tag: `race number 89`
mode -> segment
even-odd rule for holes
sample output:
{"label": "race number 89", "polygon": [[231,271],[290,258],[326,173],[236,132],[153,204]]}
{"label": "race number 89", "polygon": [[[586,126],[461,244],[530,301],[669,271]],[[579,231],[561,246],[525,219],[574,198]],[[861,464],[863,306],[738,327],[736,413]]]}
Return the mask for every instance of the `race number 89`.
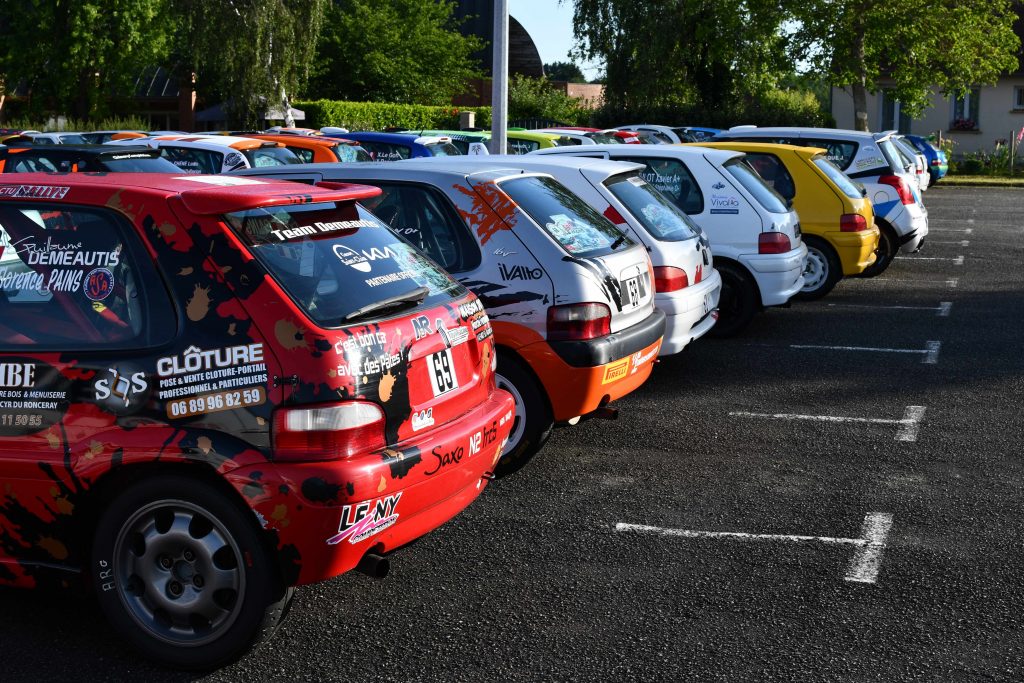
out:
{"label": "race number 89", "polygon": [[453,390],[458,387],[451,350],[447,348],[429,356],[430,372],[429,372],[433,393],[435,397]]}

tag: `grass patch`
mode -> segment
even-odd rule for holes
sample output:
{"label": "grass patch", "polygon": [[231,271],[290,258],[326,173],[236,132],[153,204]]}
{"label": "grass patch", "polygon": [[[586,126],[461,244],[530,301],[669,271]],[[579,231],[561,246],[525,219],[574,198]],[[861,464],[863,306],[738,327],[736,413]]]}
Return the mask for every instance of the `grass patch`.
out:
{"label": "grass patch", "polygon": [[979,186],[1002,187],[1019,187],[1024,188],[1024,176],[1018,177],[1008,177],[973,175],[948,175],[938,182],[938,186]]}

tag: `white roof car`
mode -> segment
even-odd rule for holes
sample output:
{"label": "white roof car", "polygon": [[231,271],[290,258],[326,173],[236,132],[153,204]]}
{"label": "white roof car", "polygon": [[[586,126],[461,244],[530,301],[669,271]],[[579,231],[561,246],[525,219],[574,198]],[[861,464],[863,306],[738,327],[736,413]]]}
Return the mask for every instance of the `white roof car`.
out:
{"label": "white roof car", "polygon": [[676,144],[691,141],[682,135],[682,129],[658,124],[629,124],[631,125],[620,126],[616,129],[627,131],[643,132],[651,134],[658,138],[663,142],[670,144]]}
{"label": "white roof car", "polygon": [[918,150],[900,135],[893,134],[891,138],[897,149],[906,161],[913,163],[915,178],[922,192],[928,189],[930,182],[929,167],[925,155]]}
{"label": "white roof car", "polygon": [[599,145],[585,148],[552,148],[531,153],[538,156],[568,154],[642,163],[647,169],[640,175],[669,198],[701,227],[708,238],[714,255],[714,265],[722,277],[723,287],[720,299],[720,317],[712,334],[728,337],[741,331],[761,307],[785,305],[803,287],[807,250],[802,241],[797,214],[745,163],[743,153],[672,145]]}
{"label": "white roof car", "polygon": [[40,133],[30,132],[23,132],[22,135],[31,138],[34,144],[88,144],[89,142],[81,133],[60,131],[58,132],[44,132]]}
{"label": "white roof car", "polygon": [[111,145],[143,145],[160,149],[163,156],[188,174],[217,174],[246,168],[301,164],[301,160],[281,143],[256,139],[221,135],[175,135],[111,141],[104,144]]}
{"label": "white roof car", "polygon": [[772,142],[825,148],[827,157],[851,178],[863,184],[873,204],[875,219],[881,234],[876,262],[862,275],[872,277],[885,270],[899,251],[915,252],[920,249],[928,232],[928,214],[921,200],[917,182],[910,182],[889,133],[871,133],[850,130],[822,128],[736,126],[718,134],[715,139],[757,142]]}
{"label": "white roof car", "polygon": [[666,331],[659,356],[677,354],[691,342],[707,333],[715,324],[721,287],[721,277],[713,267],[710,245],[700,228],[679,208],[640,176],[646,166],[640,164],[564,155],[541,155],[527,154],[463,160],[464,163],[503,164],[528,171],[548,173],[646,247],[654,267],[655,305],[666,314]]}

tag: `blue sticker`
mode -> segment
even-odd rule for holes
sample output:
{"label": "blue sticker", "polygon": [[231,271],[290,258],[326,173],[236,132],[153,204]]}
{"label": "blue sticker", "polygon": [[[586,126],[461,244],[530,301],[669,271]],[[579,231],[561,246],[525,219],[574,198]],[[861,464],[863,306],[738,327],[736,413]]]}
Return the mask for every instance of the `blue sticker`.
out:
{"label": "blue sticker", "polygon": [[93,301],[101,301],[107,298],[112,292],[114,285],[114,277],[111,271],[106,268],[95,268],[86,275],[84,286],[84,291],[87,297]]}

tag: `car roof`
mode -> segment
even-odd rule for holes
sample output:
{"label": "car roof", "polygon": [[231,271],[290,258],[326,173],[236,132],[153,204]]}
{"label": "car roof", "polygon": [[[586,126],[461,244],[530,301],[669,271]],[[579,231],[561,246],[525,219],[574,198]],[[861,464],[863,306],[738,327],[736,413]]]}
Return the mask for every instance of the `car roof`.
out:
{"label": "car roof", "polygon": [[[585,169],[603,173],[607,176],[644,168],[644,164],[581,156],[563,155],[494,155],[469,157],[465,159],[459,159],[459,166],[473,165],[496,166],[519,168],[528,168],[535,171],[548,172],[544,169]],[[410,162],[404,161],[399,163],[405,164]]]}
{"label": "car roof", "polygon": [[764,152],[777,151],[789,151],[802,156],[811,157],[828,151],[824,148],[777,143],[723,140],[721,141],[713,141],[689,143],[682,143],[688,146],[699,147],[704,147],[712,149],[724,149],[735,148],[739,151],[760,151]]}
{"label": "car roof", "polygon": [[695,157],[704,156],[719,163],[726,161],[731,158],[742,155],[743,153],[682,144],[652,145],[634,145],[603,144],[584,147],[561,147],[530,153],[539,156],[556,156],[582,152],[586,154],[591,154],[595,152],[606,152],[618,155],[626,155],[636,157],[663,157],[670,158],[691,156]]}
{"label": "car roof", "polygon": [[355,144],[351,142],[338,139],[333,137],[319,136],[311,136],[292,134],[279,134],[273,133],[269,134],[255,133],[243,137],[259,140],[264,140],[276,142],[281,142],[291,146],[311,148],[319,146],[326,147],[332,147],[340,145]]}
{"label": "car roof", "polygon": [[342,137],[358,140],[364,140],[374,142],[389,142],[407,144],[411,144],[417,141],[420,136],[412,133],[389,133],[369,131],[357,131],[338,135]]}
{"label": "car roof", "polygon": [[[332,170],[341,171],[343,176],[354,172],[367,175],[367,180],[376,179],[373,175],[379,175],[381,180],[385,179],[385,174],[404,174],[412,176],[442,176],[452,179],[472,178],[501,179],[510,176],[541,173],[537,171],[526,171],[509,163],[497,162],[486,163],[490,156],[481,156],[482,163],[465,164],[467,157],[463,155],[456,157],[420,157],[397,161],[375,162],[328,163],[282,166],[264,170],[260,169],[246,169],[230,173],[227,177],[242,176],[260,177],[261,173],[272,173],[279,176],[290,175],[307,175],[311,173],[322,173],[328,179]],[[506,158],[515,158],[514,154]]]}
{"label": "car roof", "polygon": [[148,155],[159,155],[159,150],[143,145],[121,145],[115,146],[96,144],[62,144],[60,145],[35,145],[18,149],[20,155],[36,152],[73,154],[77,156],[103,156],[120,155],[136,153],[144,153]]}
{"label": "car roof", "polygon": [[223,135],[173,135],[169,136],[158,136],[148,139],[163,142],[185,143],[197,146],[205,145],[218,148],[225,147],[236,149],[248,149],[261,146],[261,143],[270,142],[255,139]]}
{"label": "car roof", "polygon": [[768,136],[780,134],[798,135],[806,135],[811,134],[829,138],[874,139],[875,133],[845,129],[810,127],[768,127],[746,126],[734,126],[734,127],[720,131],[720,135],[752,135],[757,136],[761,135]]}
{"label": "car roof", "polygon": [[104,188],[121,189],[165,196],[179,196],[186,207],[194,214],[221,214],[265,206],[276,206],[326,201],[357,201],[378,195],[378,188],[355,185],[349,185],[328,189],[309,186],[300,186],[291,182],[273,179],[259,179],[220,175],[183,175],[155,173],[57,174],[47,173],[0,174],[0,199],[64,199],[70,202],[88,204],[88,193],[91,188]]}

